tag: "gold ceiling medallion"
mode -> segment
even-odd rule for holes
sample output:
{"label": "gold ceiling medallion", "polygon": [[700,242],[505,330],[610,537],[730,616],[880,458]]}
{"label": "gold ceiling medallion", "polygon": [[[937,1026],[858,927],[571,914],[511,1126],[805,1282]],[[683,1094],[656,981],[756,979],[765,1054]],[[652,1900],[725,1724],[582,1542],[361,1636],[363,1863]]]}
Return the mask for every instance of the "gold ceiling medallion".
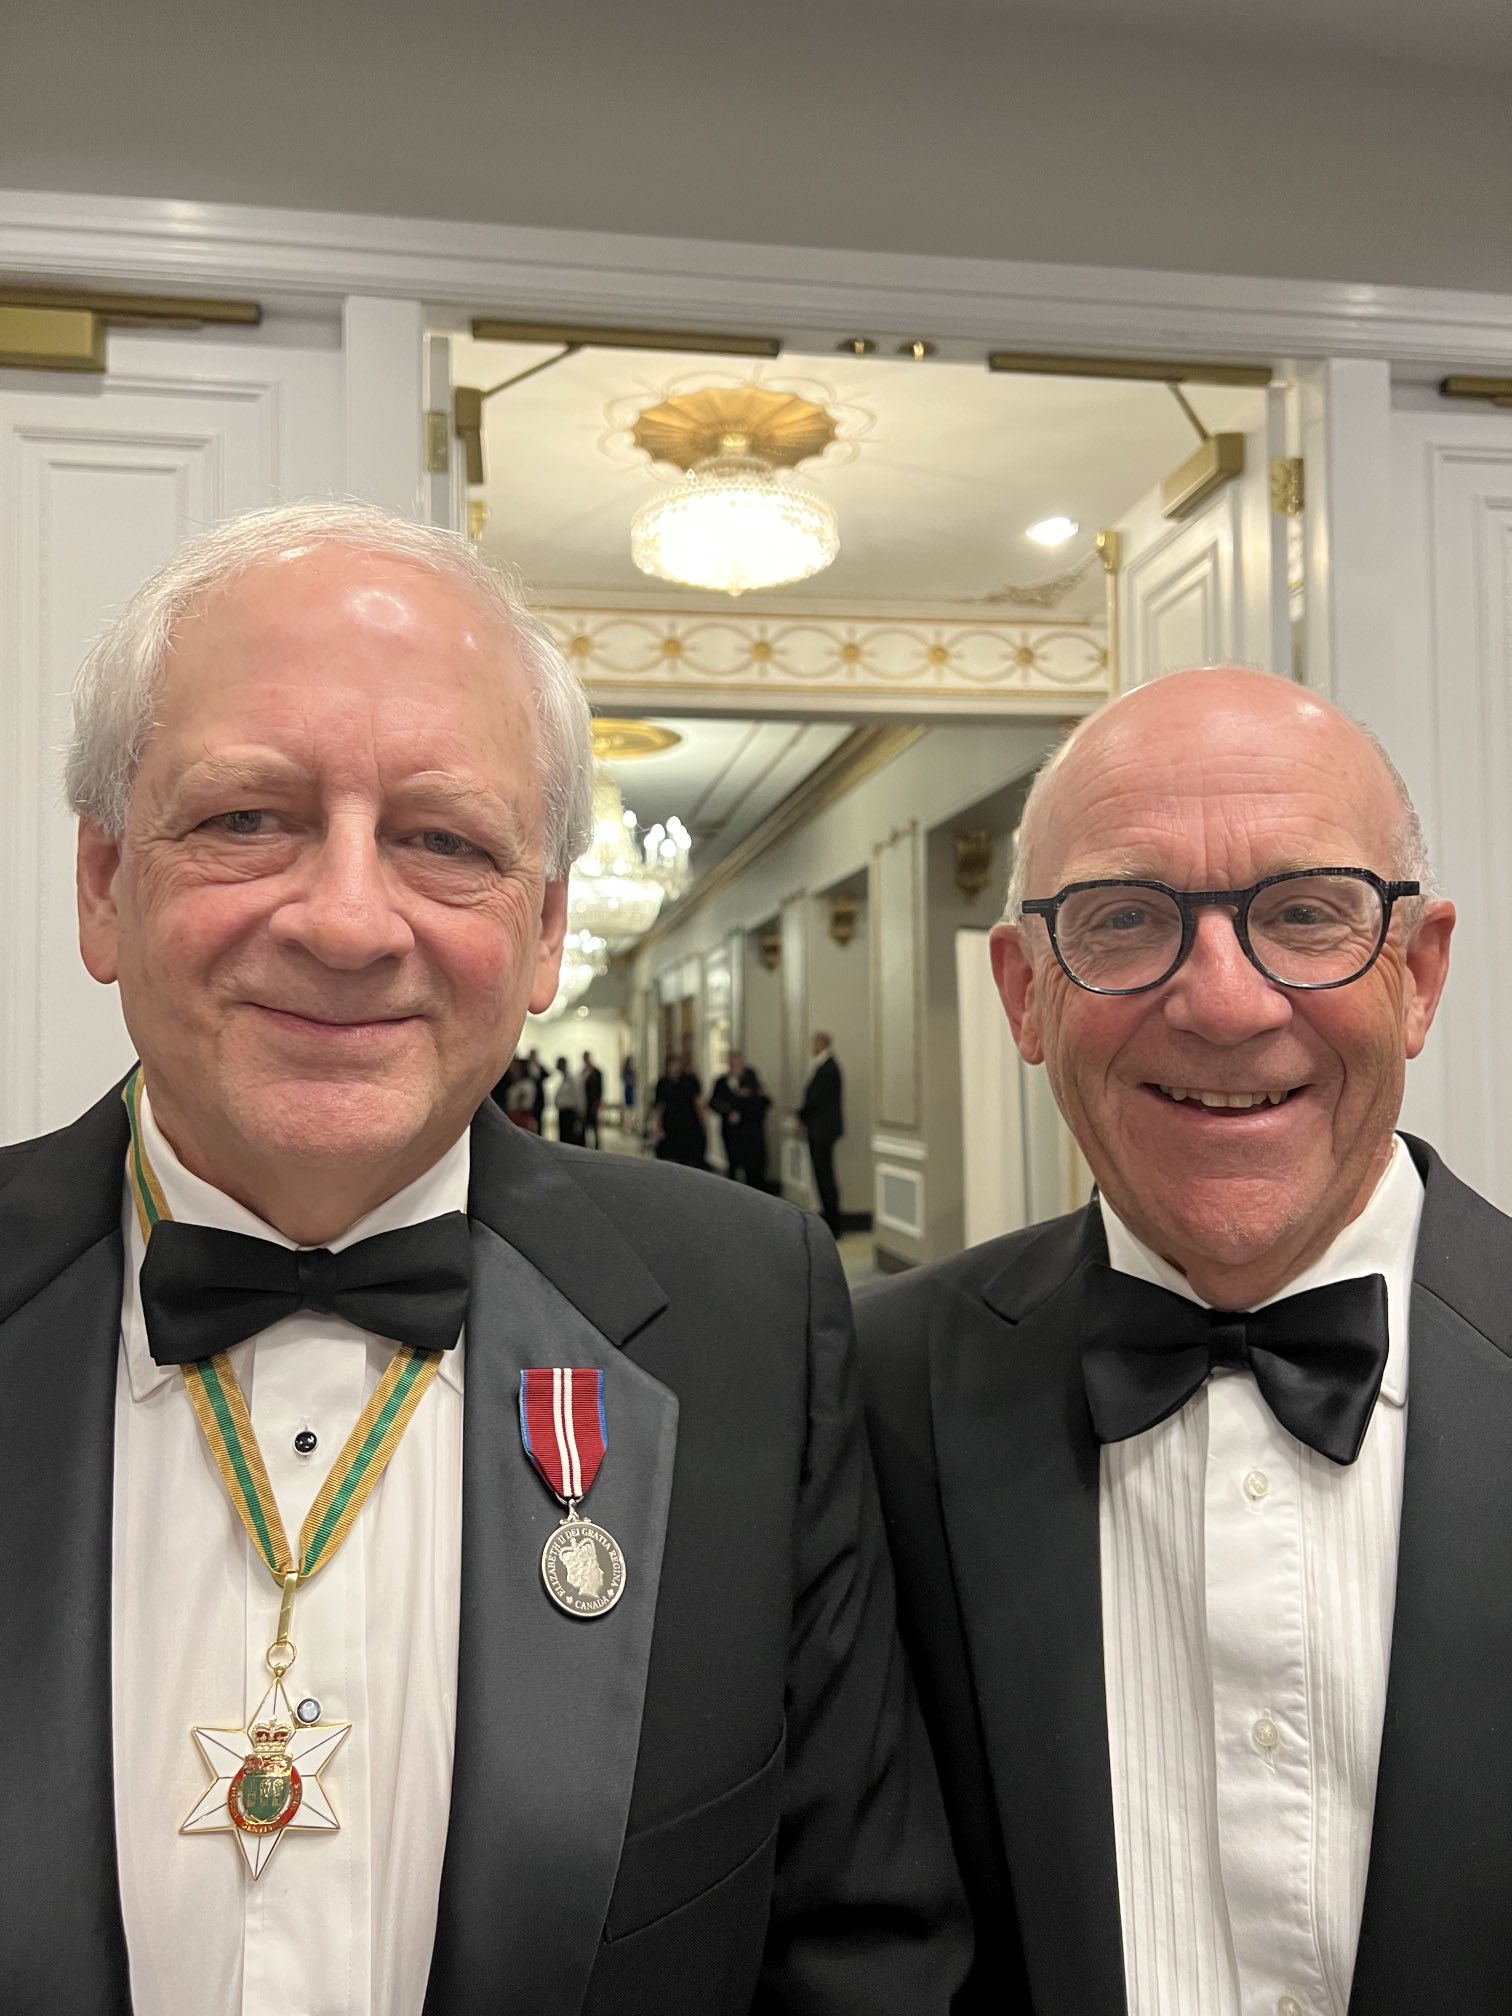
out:
{"label": "gold ceiling medallion", "polygon": [[668,397],[638,414],[630,430],[633,441],[652,461],[687,471],[721,453],[732,452],[732,441],[739,441],[737,452],[753,455],[770,466],[790,468],[822,452],[838,437],[836,418],[824,407],[794,394],[749,383],[732,387],[710,387]]}
{"label": "gold ceiling medallion", "polygon": [[748,382],[675,393],[636,413],[628,428],[631,444],[655,464],[681,469],[681,482],[640,506],[631,524],[631,558],[640,571],[678,585],[737,595],[807,579],[831,565],[840,549],[835,511],[820,495],[787,473],[797,464],[823,452],[838,436],[838,422],[828,409],[795,393]]}
{"label": "gold ceiling medallion", "polygon": [[593,758],[595,762],[623,762],[663,753],[681,743],[684,738],[677,731],[643,720],[619,717],[597,716],[592,721]]}

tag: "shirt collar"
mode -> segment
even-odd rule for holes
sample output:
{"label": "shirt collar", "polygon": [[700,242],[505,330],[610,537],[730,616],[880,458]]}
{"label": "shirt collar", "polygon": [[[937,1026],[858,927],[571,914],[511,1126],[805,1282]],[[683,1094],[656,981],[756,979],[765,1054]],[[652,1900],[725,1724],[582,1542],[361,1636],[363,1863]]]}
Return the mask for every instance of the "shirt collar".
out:
{"label": "shirt collar", "polygon": [[[1363,1211],[1340,1232],[1323,1254],[1268,1302],[1355,1276],[1381,1273],[1387,1285],[1388,1354],[1380,1396],[1395,1407],[1403,1405],[1407,1392],[1410,1289],[1424,1195],[1423,1182],[1402,1139],[1396,1136],[1390,1161]],[[1100,1194],[1098,1199],[1112,1268],[1164,1287],[1208,1307],[1182,1273],[1136,1238]]]}
{"label": "shirt collar", "polygon": [[[293,1249],[297,1244],[245,1207],[189,1170],[179,1159],[152,1115],[148,1090],[142,1086],[139,1121],[142,1143],[173,1220],[238,1232]],[[328,1243],[337,1252],[360,1239],[420,1223],[454,1209],[466,1215],[470,1172],[470,1135],[467,1131],[421,1176],[356,1221],[346,1232]],[[123,1336],[132,1398],[141,1400],[176,1374],[175,1366],[159,1366],[151,1356],[140,1306],[139,1273],[146,1250],[127,1182],[123,1207],[126,1259],[123,1289]],[[456,1349],[442,1353],[438,1376],[461,1391],[460,1352]]]}

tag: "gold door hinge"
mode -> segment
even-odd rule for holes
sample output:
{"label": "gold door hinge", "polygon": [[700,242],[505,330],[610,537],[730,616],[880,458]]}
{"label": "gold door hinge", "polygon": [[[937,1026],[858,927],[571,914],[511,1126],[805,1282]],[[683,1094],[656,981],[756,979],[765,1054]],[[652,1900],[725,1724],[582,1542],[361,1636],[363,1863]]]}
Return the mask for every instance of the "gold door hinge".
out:
{"label": "gold door hinge", "polygon": [[1273,457],[1270,464],[1271,503],[1273,511],[1278,515],[1286,517],[1298,517],[1303,514],[1305,498],[1304,463],[1301,456]]}

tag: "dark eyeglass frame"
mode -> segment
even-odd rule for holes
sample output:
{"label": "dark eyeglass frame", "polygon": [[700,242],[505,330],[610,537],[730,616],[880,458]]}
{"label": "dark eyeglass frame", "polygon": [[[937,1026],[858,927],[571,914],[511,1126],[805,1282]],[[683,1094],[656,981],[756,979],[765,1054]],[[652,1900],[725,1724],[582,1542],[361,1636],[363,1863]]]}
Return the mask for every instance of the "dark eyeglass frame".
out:
{"label": "dark eyeglass frame", "polygon": [[[1327,866],[1275,873],[1242,890],[1182,891],[1155,879],[1111,877],[1079,881],[1066,885],[1051,898],[1025,900],[1020,904],[1021,914],[1043,918],[1056,960],[1068,980],[1085,991],[1104,996],[1128,996],[1153,991],[1171,979],[1187,958],[1195,937],[1196,911],[1208,907],[1233,908],[1235,934],[1245,956],[1266,981],[1290,991],[1327,991],[1356,983],[1377,961],[1388,937],[1396,901],[1422,893],[1419,881],[1386,880],[1365,868]],[[1315,982],[1286,981],[1273,973],[1256,953],[1249,936],[1248,919],[1251,906],[1260,893],[1282,882],[1309,880],[1321,877],[1352,878],[1372,887],[1381,901],[1381,928],[1373,951],[1359,970],[1345,979]],[[1062,953],[1057,933],[1060,907],[1075,894],[1098,888],[1155,891],[1173,900],[1181,915],[1182,935],[1174,958],[1161,976],[1133,987],[1111,988],[1094,986],[1076,975]]]}

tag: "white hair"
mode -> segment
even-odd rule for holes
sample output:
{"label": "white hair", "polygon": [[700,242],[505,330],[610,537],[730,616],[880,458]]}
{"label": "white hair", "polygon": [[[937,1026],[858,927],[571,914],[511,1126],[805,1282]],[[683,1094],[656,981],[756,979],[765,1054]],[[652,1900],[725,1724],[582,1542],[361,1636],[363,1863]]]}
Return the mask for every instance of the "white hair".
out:
{"label": "white hair", "polygon": [[[1398,817],[1392,868],[1395,879],[1419,882],[1421,895],[1403,900],[1401,905],[1410,929],[1415,926],[1425,901],[1437,893],[1423,827],[1406,782],[1378,736],[1364,722],[1340,713],[1363,737],[1385,767],[1397,800]],[[1089,716],[1049,754],[1036,772],[1025,799],[1014,841],[1014,850],[1002,921],[1009,924],[1022,924],[1026,869],[1033,845],[1038,844],[1049,795],[1048,784],[1076,744],[1083,729],[1098,716]]]}
{"label": "white hair", "polygon": [[189,611],[257,566],[328,545],[407,563],[461,589],[517,648],[532,688],[538,727],[545,819],[546,873],[551,880],[563,878],[591,836],[593,781],[590,712],[581,684],[543,625],[529,612],[516,586],[486,563],[460,535],[414,522],[365,503],[344,502],[285,505],[236,516],[187,541],[149,578],[92,645],[73,688],[73,727],[66,754],[65,787],[71,808],[118,840],[124,834],[135,775],[153,729],[157,694],[176,630]]}

